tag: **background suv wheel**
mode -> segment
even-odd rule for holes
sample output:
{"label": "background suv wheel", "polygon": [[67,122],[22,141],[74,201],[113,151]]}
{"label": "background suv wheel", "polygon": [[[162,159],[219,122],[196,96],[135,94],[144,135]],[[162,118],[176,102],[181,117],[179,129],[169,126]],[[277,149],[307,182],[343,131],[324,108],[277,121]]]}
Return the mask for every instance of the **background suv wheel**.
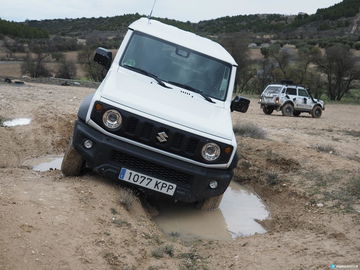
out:
{"label": "background suv wheel", "polygon": [[290,103],[285,104],[282,108],[282,114],[285,116],[293,116],[294,112],[294,108],[292,104]]}
{"label": "background suv wheel", "polygon": [[264,106],[263,108],[263,112],[268,115],[272,114],[272,113],[274,110],[274,108],[272,107]]}
{"label": "background suv wheel", "polygon": [[320,118],[322,114],[322,110],[320,106],[316,105],[318,106],[315,106],[311,112],[312,117],[315,118]]}

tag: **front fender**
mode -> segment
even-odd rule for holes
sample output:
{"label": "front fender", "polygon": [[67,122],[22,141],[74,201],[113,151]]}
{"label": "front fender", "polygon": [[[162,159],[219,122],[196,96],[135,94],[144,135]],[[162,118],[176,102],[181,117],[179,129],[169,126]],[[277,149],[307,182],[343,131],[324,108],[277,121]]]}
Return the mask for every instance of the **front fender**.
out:
{"label": "front fender", "polygon": [[77,114],[79,119],[83,120],[84,122],[86,121],[86,117],[94,94],[92,94],[87,96],[86,96],[81,103],[80,108],[79,106],[78,114]]}

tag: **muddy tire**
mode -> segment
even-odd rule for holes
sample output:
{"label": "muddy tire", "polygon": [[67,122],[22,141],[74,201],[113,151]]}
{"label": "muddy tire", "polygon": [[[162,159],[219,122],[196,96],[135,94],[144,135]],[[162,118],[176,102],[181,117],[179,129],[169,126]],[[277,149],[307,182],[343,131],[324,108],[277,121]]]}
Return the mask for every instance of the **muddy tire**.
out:
{"label": "muddy tire", "polygon": [[217,196],[208,198],[196,204],[196,208],[206,211],[214,210],[218,208],[220,204],[223,197],[223,194]]}
{"label": "muddy tire", "polygon": [[299,111],[294,111],[293,115],[296,117],[300,116],[301,112]]}
{"label": "muddy tire", "polygon": [[290,103],[288,103],[284,105],[281,110],[282,110],[282,114],[285,116],[293,116],[294,112],[294,108],[292,104]]}
{"label": "muddy tire", "polygon": [[71,140],[68,147],[67,148],[62,162],[61,169],[62,173],[66,176],[80,176],[84,168],[85,161],[83,158],[73,146],[72,144],[72,140]]}
{"label": "muddy tire", "polygon": [[322,110],[320,106],[316,106],[312,109],[311,114],[313,118],[320,118],[322,114]]}
{"label": "muddy tire", "polygon": [[264,106],[263,109],[264,114],[271,115],[274,110],[274,108],[272,107]]}

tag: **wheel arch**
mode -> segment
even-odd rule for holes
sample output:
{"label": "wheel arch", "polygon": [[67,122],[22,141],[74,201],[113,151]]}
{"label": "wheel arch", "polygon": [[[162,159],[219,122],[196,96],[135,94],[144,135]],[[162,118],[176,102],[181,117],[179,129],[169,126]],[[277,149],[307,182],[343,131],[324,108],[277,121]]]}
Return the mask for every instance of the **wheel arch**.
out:
{"label": "wheel arch", "polygon": [[282,108],[283,107],[287,104],[291,104],[295,109],[294,103],[291,101],[289,100],[285,102],[280,106],[280,111]]}
{"label": "wheel arch", "polygon": [[86,121],[86,117],[94,94],[92,94],[87,96],[86,96],[82,101],[79,108],[78,112],[77,116],[78,114],[79,119]]}

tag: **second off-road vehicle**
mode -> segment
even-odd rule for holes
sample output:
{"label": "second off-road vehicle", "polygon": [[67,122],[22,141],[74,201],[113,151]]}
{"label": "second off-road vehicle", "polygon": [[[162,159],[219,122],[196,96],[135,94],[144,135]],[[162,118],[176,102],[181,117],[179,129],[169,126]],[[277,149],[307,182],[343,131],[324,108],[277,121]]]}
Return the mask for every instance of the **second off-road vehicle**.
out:
{"label": "second off-road vehicle", "polygon": [[317,118],[321,117],[323,109],[325,111],[325,105],[323,101],[318,99],[314,99],[310,93],[309,90],[301,86],[294,85],[291,81],[286,82],[282,82],[281,84],[272,84],[268,85],[262,93],[260,97],[259,103],[264,113],[270,115],[274,110],[281,111],[283,115],[288,116],[299,116],[300,114],[305,112],[311,114],[312,118]]}
{"label": "second off-road vehicle", "polygon": [[97,49],[94,60],[108,69],[107,75],[95,93],[84,100],[80,107],[72,139],[63,159],[62,168],[64,175],[79,175],[85,166],[101,174],[137,188],[152,196],[161,195],[180,201],[197,203],[200,208],[207,209],[215,208],[219,205],[222,195],[228,186],[233,176],[233,170],[237,163],[236,151],[237,145],[232,127],[231,111],[247,112],[250,100],[239,97],[232,98],[237,65],[232,56],[220,45],[210,40],[151,19],[143,18],[131,24],[114,59],[111,52],[102,48]]}

